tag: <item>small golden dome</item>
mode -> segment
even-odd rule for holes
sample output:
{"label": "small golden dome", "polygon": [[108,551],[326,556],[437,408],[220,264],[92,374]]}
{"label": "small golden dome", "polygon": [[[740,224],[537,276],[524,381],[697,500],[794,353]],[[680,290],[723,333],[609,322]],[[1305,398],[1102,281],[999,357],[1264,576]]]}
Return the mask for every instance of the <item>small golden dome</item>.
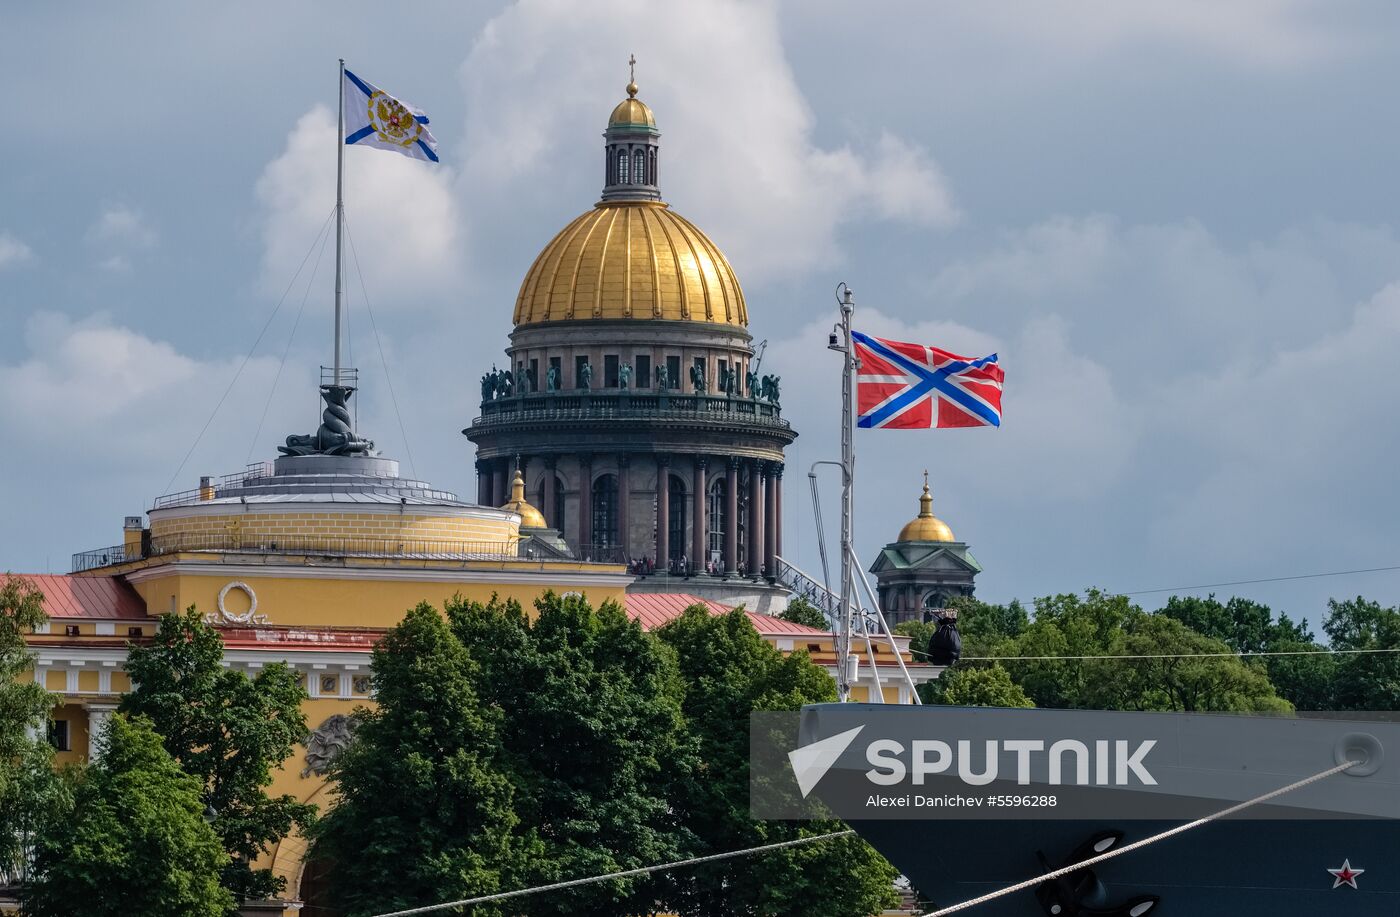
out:
{"label": "small golden dome", "polygon": [[542,250],[522,283],[514,314],[515,325],[586,319],[656,319],[706,322],[747,327],[746,305],[739,282],[725,256],[703,232],[663,203],[647,201],[606,201],[572,221]]}
{"label": "small golden dome", "polygon": [[651,109],[643,102],[635,98],[636,84],[630,83],[627,88],[629,93],[629,98],[624,100],[617,105],[610,116],[608,123],[609,127],[632,126],[637,126],[655,129],[656,125],[655,119]]}
{"label": "small golden dome", "polygon": [[925,471],[925,480],[922,494],[920,498],[920,514],[904,526],[900,532],[896,542],[955,542],[956,538],[947,524],[932,513],[932,499]]}
{"label": "small golden dome", "polygon": [[512,485],[511,501],[502,506],[501,509],[516,513],[521,517],[520,529],[543,529],[548,528],[547,522],[539,511],[527,502],[525,498],[525,486],[522,474],[517,469]]}

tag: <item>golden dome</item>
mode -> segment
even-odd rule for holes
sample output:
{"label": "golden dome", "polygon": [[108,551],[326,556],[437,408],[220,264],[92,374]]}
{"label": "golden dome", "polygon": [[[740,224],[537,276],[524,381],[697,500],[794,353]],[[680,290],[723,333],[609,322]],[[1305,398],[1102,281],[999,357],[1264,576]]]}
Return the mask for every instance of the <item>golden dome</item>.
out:
{"label": "golden dome", "polygon": [[585,319],[657,319],[708,322],[746,327],[748,317],[741,287],[726,257],[703,232],[663,203],[647,201],[604,201],[571,222],[543,249],[522,283],[514,314],[515,325]]}
{"label": "golden dome", "polygon": [[628,98],[619,103],[613,111],[609,119],[609,127],[622,126],[641,126],[655,130],[656,124],[653,113],[647,105],[636,98],[638,87],[634,79],[626,87]]}
{"label": "golden dome", "polygon": [[500,508],[515,513],[521,516],[520,529],[543,529],[548,528],[547,522],[540,512],[526,501],[524,480],[521,472],[517,469],[512,485],[511,500]]}
{"label": "golden dome", "polygon": [[920,498],[920,514],[904,526],[900,532],[896,542],[955,542],[956,538],[947,524],[932,513],[932,499],[927,480],[926,471],[923,492]]}

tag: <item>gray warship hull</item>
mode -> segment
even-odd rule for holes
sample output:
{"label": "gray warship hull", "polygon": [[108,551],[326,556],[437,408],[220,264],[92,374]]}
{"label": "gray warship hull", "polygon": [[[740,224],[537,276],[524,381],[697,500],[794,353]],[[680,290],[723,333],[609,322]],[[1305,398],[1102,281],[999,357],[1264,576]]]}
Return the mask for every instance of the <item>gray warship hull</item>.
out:
{"label": "gray warship hull", "polygon": [[[810,706],[803,710],[797,745],[800,750],[831,737],[856,736],[810,791],[813,798],[843,819],[903,872],[931,910],[973,899],[1203,817],[1201,825],[1043,883],[966,909],[969,917],[1135,917],[1146,914],[1239,917],[1376,917],[1400,914],[1400,725],[1392,721],[875,705]],[[1210,816],[1349,762],[1355,765],[1222,820]],[[1043,750],[1087,747],[1088,755],[1060,754],[1053,765]]]}

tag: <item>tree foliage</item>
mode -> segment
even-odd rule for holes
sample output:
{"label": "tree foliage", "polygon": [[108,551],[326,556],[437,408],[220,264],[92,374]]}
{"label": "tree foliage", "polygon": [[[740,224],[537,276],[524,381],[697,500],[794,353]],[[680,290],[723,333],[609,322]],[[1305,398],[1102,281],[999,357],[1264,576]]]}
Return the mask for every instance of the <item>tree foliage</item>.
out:
{"label": "tree foliage", "polygon": [[[1253,664],[1228,656],[1232,648],[1221,640],[1199,633],[1182,621],[1191,621],[1249,645],[1309,637],[1305,625],[1294,625],[1286,618],[1271,623],[1267,607],[1239,601],[1224,605],[1205,600],[1170,602],[1161,614],[1148,614],[1125,597],[1091,589],[1083,594],[1062,594],[1037,599],[1033,618],[1014,602],[1003,607],[962,598],[958,625],[964,639],[965,660],[922,690],[926,702],[982,704],[987,697],[1013,705],[1021,699],[995,674],[971,675],[973,671],[995,672],[979,659],[1004,658],[1005,678],[1034,706],[1051,708],[1259,712],[1292,710],[1290,702],[1277,694],[1263,663]],[[1208,659],[1200,654],[1227,654]]]}
{"label": "tree foliage", "polygon": [[[684,716],[699,749],[699,766],[685,775],[673,803],[692,842],[694,856],[722,852],[839,830],[840,823],[759,821],[749,816],[749,712],[798,709],[804,704],[835,701],[834,681],[801,651],[785,656],[763,640],[740,609],[718,617],[697,605],[656,632],[660,640],[675,651],[684,685]],[[786,917],[865,917],[893,904],[895,870],[860,838],[842,839],[689,869],[674,877],[667,904],[685,917]]]}
{"label": "tree foliage", "polygon": [[266,665],[254,678],[222,666],[223,642],[216,629],[204,623],[193,606],[183,614],[162,615],[152,644],[131,647],[126,667],[136,688],[122,699],[121,711],[148,718],[179,765],[201,783],[205,807],[214,810],[213,827],[231,858],[224,869],[223,884],[240,901],[271,896],[279,891],[284,881],[267,869],[253,869],[251,863],[295,826],[307,827],[315,809],[289,795],[270,797],[266,792],[275,770],[308,735],[302,705],[306,694],[295,673],[283,664]]}
{"label": "tree foliage", "polygon": [[[539,853],[515,834],[514,790],[503,760],[500,711],[482,703],[475,689],[479,667],[436,610],[425,603],[412,610],[374,649],[372,660],[376,708],[358,711],[355,739],[332,763],[328,775],[340,799],[313,829],[313,855],[329,860],[332,872],[328,888],[335,904],[351,915],[373,914],[495,892],[518,885],[525,876],[524,855]],[[504,911],[487,907],[473,912],[493,916]]]}
{"label": "tree foliage", "polygon": [[43,822],[63,811],[65,799],[64,786],[54,777],[52,748],[40,733],[55,699],[35,680],[20,682],[21,677],[32,670],[33,656],[26,646],[25,636],[47,620],[43,607],[43,595],[27,580],[7,575],[0,584],[0,882],[5,876],[22,878],[28,869],[28,850]]}
{"label": "tree foliage", "polygon": [[77,775],[71,815],[50,822],[38,845],[34,883],[25,892],[24,913],[33,917],[67,917],[78,912],[91,917],[225,917],[234,907],[234,898],[219,882],[229,858],[213,829],[203,819],[204,805],[199,780],[185,773],[163,747],[149,720],[112,716],[103,760]]}
{"label": "tree foliage", "polygon": [[[473,681],[483,702],[503,712],[501,731],[506,772],[517,791],[515,802],[522,836],[536,847],[524,878],[533,885],[651,865],[683,857],[689,841],[672,808],[673,787],[696,767],[695,750],[681,714],[682,687],[673,656],[615,603],[605,602],[595,611],[583,597],[547,595],[537,602],[533,620],[514,602],[451,601],[446,609],[454,631],[478,664]],[[661,892],[657,879],[638,878],[603,882],[578,889],[525,899],[513,905],[516,912],[538,915],[638,914],[652,912]]]}
{"label": "tree foliage", "polygon": [[1012,679],[1008,671],[998,664],[984,667],[956,666],[945,673],[938,681],[939,690],[934,701],[943,705],[1029,708],[1036,706],[1022,689]]}
{"label": "tree foliage", "polygon": [[[1400,653],[1382,652],[1366,652],[1341,656],[1334,661],[1332,703],[1340,710],[1378,710],[1391,711],[1400,709]],[[1400,608],[1384,606],[1358,596],[1346,601],[1331,600],[1323,626],[1334,648],[1340,650],[1400,650]]]}
{"label": "tree foliage", "polygon": [[786,607],[777,616],[784,620],[825,631],[830,630],[831,625],[827,620],[826,616],[817,606],[800,596],[796,596],[791,599]]}

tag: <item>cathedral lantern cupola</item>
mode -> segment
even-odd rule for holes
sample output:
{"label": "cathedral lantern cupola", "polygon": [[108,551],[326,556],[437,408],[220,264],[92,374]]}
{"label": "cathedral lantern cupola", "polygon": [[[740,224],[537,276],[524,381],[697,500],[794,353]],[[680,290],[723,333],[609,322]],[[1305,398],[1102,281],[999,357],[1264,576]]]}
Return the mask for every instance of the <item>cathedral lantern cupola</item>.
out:
{"label": "cathedral lantern cupola", "polygon": [[954,597],[973,595],[975,577],[982,569],[965,544],[957,540],[950,527],[932,512],[933,500],[925,471],[923,491],[919,499],[919,514],[902,528],[895,541],[886,545],[869,571],[875,575],[881,608],[891,626],[907,621],[932,621],[939,618]]}
{"label": "cathedral lantern cupola", "polygon": [[637,97],[638,87],[635,81],[635,58],[631,58],[633,76],[626,89],[629,96],[614,108],[604,135],[606,141],[604,201],[625,200],[660,201],[657,173],[658,169],[659,133],[652,110]]}

